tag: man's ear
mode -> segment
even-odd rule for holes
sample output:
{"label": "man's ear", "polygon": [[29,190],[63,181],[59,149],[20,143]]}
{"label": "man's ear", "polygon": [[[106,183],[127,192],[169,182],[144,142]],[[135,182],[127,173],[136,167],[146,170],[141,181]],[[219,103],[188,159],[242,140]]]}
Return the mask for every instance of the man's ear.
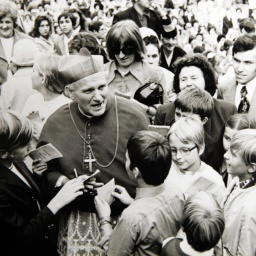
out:
{"label": "man's ear", "polygon": [[137,180],[140,176],[140,172],[138,168],[136,166],[132,171],[135,179]]}
{"label": "man's ear", "polygon": [[205,117],[202,121],[203,126],[208,120],[208,117]]}
{"label": "man's ear", "polygon": [[0,158],[2,159],[6,159],[9,155],[10,154],[6,151],[0,151]]}
{"label": "man's ear", "polygon": [[205,149],[205,145],[204,145],[200,147],[199,146],[198,150],[200,157],[202,155]]}
{"label": "man's ear", "polygon": [[45,84],[46,78],[46,76],[42,74],[40,74],[41,80],[42,85]]}
{"label": "man's ear", "polygon": [[73,100],[75,99],[75,98],[72,91],[69,86],[65,86],[64,93],[64,95]]}
{"label": "man's ear", "polygon": [[252,174],[252,173],[256,172],[256,163],[252,163],[251,165],[250,163],[250,166],[248,170],[248,173]]}

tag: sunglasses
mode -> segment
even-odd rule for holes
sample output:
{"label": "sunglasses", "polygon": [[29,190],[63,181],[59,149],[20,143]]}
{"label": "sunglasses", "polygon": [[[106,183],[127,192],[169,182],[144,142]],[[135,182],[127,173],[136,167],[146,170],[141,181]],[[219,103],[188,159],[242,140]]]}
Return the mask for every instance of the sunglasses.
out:
{"label": "sunglasses", "polygon": [[145,44],[145,45],[152,44],[159,44],[159,41],[157,37],[153,35],[149,36],[147,36],[143,39]]}
{"label": "sunglasses", "polygon": [[130,55],[134,53],[135,52],[133,47],[131,46],[126,46],[121,49],[116,48],[112,48],[112,50],[111,50],[114,55],[119,55],[121,51],[124,55]]}

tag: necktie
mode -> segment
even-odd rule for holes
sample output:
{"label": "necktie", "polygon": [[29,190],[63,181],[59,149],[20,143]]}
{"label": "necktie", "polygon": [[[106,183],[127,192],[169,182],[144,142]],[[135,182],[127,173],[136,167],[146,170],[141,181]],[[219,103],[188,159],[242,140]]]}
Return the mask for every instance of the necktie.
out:
{"label": "necktie", "polygon": [[250,103],[248,99],[247,98],[247,93],[246,86],[243,86],[240,92],[241,94],[241,101],[238,107],[238,113],[248,113],[250,107]]}

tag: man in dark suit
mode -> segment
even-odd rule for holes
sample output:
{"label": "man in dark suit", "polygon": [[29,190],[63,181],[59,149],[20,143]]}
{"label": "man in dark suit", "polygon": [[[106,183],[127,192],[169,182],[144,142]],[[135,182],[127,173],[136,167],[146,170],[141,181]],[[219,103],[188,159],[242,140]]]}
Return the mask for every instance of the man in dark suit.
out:
{"label": "man in dark suit", "polygon": [[248,113],[250,117],[256,118],[256,54],[256,34],[246,34],[246,35],[238,37],[233,46],[233,65],[235,72],[236,78],[231,80],[224,84],[219,87],[218,92],[218,98],[223,99],[232,103],[236,105],[239,113]]}
{"label": "man in dark suit", "polygon": [[155,3],[153,4],[151,0],[133,0],[133,6],[129,8],[126,10],[119,12],[114,16],[113,20],[113,24],[122,20],[126,20],[127,19],[132,20],[140,27],[146,27],[150,28],[156,32],[158,36],[162,35],[164,36],[168,36],[168,33],[174,29],[174,25],[171,23],[171,19],[170,18],[162,9],[159,4]]}
{"label": "man in dark suit", "polygon": [[163,44],[161,47],[161,51],[160,66],[167,69],[173,73],[174,73],[174,69],[173,64],[178,58],[182,57],[187,54],[186,53],[183,49],[178,46],[177,45],[177,29],[175,28],[174,30],[168,33],[168,35],[164,35],[163,38]]}

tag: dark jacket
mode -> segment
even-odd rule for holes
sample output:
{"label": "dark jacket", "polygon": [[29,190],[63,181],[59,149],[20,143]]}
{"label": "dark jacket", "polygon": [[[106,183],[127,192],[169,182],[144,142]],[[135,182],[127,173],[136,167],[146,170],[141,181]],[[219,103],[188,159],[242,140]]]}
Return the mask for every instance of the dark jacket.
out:
{"label": "dark jacket", "polygon": [[[32,174],[27,168],[25,164],[23,162],[14,164],[17,169],[29,183],[30,187],[22,181],[19,177],[6,167],[0,165],[0,249],[0,255],[5,256],[14,256],[18,255],[35,256],[35,255],[40,256],[46,255],[50,256],[57,255],[56,253],[55,246],[51,243],[56,241],[50,240],[56,238],[54,233],[55,227],[55,215],[46,207],[45,207],[42,199],[40,190],[36,183]],[[41,208],[39,211],[38,202]]]}
{"label": "dark jacket", "polygon": [[[163,27],[163,25],[168,25],[171,23],[171,19],[169,18],[165,20],[161,19],[154,11],[149,9],[150,18],[148,21],[148,27],[156,32],[158,36],[163,35],[166,33]],[[114,15],[113,22],[113,24],[123,20],[132,20],[140,27],[142,27],[141,23],[139,19],[138,13],[136,11],[134,7],[131,7],[126,10],[122,11],[121,11]]]}
{"label": "dark jacket", "polygon": [[177,46],[175,46],[173,50],[173,54],[170,65],[167,64],[165,56],[163,50],[163,46],[161,47],[160,62],[160,66],[164,68],[165,68],[173,73],[174,73],[174,69],[173,64],[177,59],[183,57],[183,56],[187,54],[186,53],[183,49]]}

